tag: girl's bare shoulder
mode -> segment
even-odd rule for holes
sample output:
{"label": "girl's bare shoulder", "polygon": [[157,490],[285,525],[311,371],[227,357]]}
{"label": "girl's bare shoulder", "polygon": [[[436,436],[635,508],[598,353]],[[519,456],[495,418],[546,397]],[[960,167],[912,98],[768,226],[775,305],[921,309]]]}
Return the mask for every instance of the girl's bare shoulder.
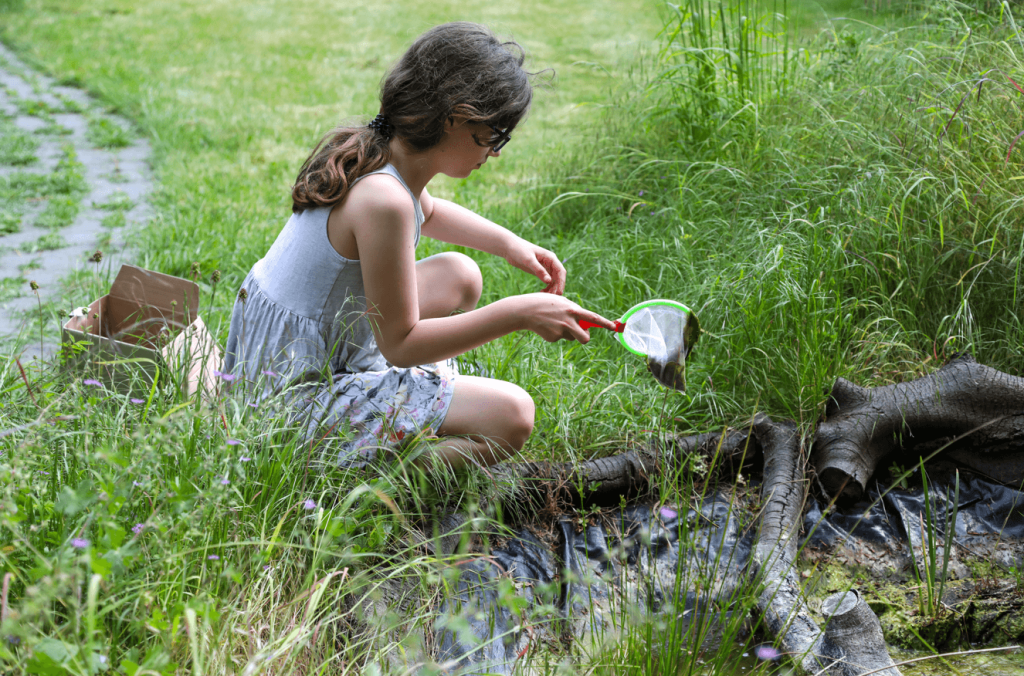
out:
{"label": "girl's bare shoulder", "polygon": [[339,254],[351,260],[360,259],[360,243],[366,244],[371,239],[385,237],[392,241],[406,239],[413,241],[415,234],[415,210],[408,192],[393,176],[375,174],[365,177],[353,186],[343,200],[332,209],[328,221],[328,237],[332,245]]}
{"label": "girl's bare shoulder", "polygon": [[395,177],[387,174],[373,174],[362,179],[351,188],[344,201],[334,208],[336,212],[361,220],[368,217],[372,220],[383,218],[389,220],[397,218],[415,224],[415,208],[408,191]]}

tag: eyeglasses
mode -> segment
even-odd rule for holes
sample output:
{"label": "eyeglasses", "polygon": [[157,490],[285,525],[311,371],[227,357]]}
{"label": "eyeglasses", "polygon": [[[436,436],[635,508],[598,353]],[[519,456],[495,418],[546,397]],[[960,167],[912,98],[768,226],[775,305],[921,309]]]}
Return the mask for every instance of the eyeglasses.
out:
{"label": "eyeglasses", "polygon": [[506,133],[506,131],[498,128],[493,125],[488,125],[493,132],[497,135],[497,139],[491,149],[495,153],[499,152],[511,139],[511,134]]}

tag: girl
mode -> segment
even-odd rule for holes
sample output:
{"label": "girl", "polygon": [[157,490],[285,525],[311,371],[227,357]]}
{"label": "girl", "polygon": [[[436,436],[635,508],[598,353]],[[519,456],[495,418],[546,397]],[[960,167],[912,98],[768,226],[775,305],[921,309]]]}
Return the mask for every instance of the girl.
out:
{"label": "girl", "polygon": [[[334,129],[321,141],[302,167],[292,191],[293,214],[266,256],[256,263],[244,281],[232,315],[224,369],[248,380],[268,383],[259,396],[284,390],[291,406],[299,407],[310,437],[349,427],[337,460],[344,465],[361,465],[373,459],[377,450],[430,429],[442,438],[435,451],[452,468],[470,462],[491,465],[522,449],[533,428],[534,404],[527,392],[508,382],[457,374],[446,360],[513,331],[531,330],[546,340],[590,340],[577,322],[586,320],[611,328],[614,324],[564,298],[565,271],[555,254],[454,203],[430,196],[425,187],[437,173],[464,179],[500,153],[529,108],[533,92],[519,45],[500,41],[486,28],[466,22],[435,27],[417,39],[382,82],[380,113],[367,127]],[[481,273],[472,258],[449,252],[415,261],[415,248],[422,235],[503,257],[510,264],[539,278],[546,285],[542,292],[505,298],[477,310],[482,287]]]}

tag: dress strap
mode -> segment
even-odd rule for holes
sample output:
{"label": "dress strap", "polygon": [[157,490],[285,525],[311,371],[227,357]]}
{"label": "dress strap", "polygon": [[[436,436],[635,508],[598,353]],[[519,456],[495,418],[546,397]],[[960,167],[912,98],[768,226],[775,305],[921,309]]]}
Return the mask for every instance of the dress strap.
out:
{"label": "dress strap", "polygon": [[424,216],[420,202],[416,195],[410,189],[398,171],[392,164],[389,163],[380,169],[363,175],[354,180],[352,184],[353,185],[367,176],[375,174],[387,174],[392,176],[398,180],[405,189],[412,199],[414,205],[416,226],[415,243],[414,245],[418,245],[420,237],[421,226],[424,220]]}

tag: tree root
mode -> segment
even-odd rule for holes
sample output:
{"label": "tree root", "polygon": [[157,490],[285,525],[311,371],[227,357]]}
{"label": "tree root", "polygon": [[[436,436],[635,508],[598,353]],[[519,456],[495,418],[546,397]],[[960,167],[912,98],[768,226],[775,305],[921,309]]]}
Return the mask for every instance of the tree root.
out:
{"label": "tree root", "polygon": [[722,432],[709,433],[673,439],[665,443],[654,443],[643,449],[575,464],[565,463],[532,462],[500,465],[494,469],[498,477],[515,482],[517,489],[514,498],[505,505],[515,510],[523,499],[541,503],[560,502],[576,506],[586,503],[618,505],[622,497],[633,497],[646,491],[659,476],[682,470],[695,453],[709,458],[717,455],[717,462],[734,464],[750,458],[759,452],[756,441],[748,431],[729,428]]}
{"label": "tree root", "polygon": [[991,457],[1004,457],[1008,453],[1024,453],[1024,378],[1015,377],[977,363],[969,354],[961,354],[929,376],[903,383],[870,389],[860,387],[840,378],[834,384],[824,415],[817,428],[812,459],[821,486],[828,494],[855,501],[862,496],[869,480],[882,458],[898,449],[919,451],[938,448],[949,442],[953,452],[983,453]]}
{"label": "tree root", "polygon": [[764,453],[764,477],[762,486],[763,514],[753,555],[753,563],[764,586],[755,606],[763,618],[767,630],[778,639],[784,652],[798,657],[795,661],[804,674],[828,673],[832,676],[854,676],[877,668],[892,667],[879,673],[885,676],[900,676],[888,653],[877,617],[855,592],[834,595],[824,602],[823,611],[829,620],[824,633],[811,616],[801,591],[795,566],[802,509],[807,490],[798,427],[792,422],[773,423],[767,416],[757,415],[752,428]]}

